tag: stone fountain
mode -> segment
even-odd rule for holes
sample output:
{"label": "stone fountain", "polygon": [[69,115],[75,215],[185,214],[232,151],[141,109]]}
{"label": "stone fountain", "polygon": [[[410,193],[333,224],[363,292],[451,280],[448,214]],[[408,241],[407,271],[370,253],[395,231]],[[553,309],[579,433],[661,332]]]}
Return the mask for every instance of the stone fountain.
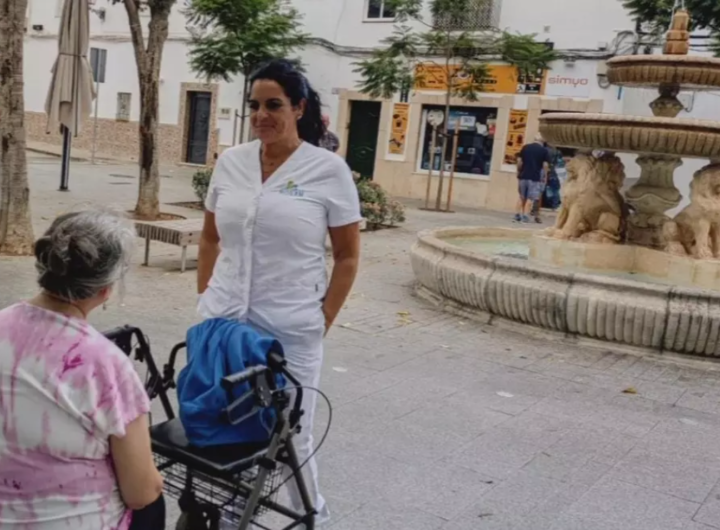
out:
{"label": "stone fountain", "polygon": [[[676,118],[683,108],[677,97],[681,90],[700,91],[720,88],[720,59],[689,56],[689,13],[680,9],[674,16],[663,55],[616,57],[608,62],[608,78],[614,85],[658,89],[659,97],[650,104],[654,117],[637,117],[621,115],[556,113],[541,117],[540,131],[551,146],[579,148],[579,154],[568,165],[568,178],[563,188],[563,204],[555,226],[541,234],[530,230],[475,228],[450,228],[420,233],[410,257],[418,283],[417,293],[454,313],[487,321],[511,323],[513,328],[528,326],[576,338],[605,341],[636,348],[720,357],[720,124],[712,121]],[[673,219],[667,215],[683,199],[673,180],[675,170],[689,157],[708,159],[710,163],[695,174],[691,187],[690,205]],[[635,153],[642,176],[623,196],[624,166],[615,153]]]}
{"label": "stone fountain", "polygon": [[[689,254],[702,259],[720,256],[720,245],[708,244],[714,235],[714,230],[704,230],[707,223],[714,223],[712,210],[720,211],[720,201],[707,203],[707,193],[716,196],[713,184],[716,180],[720,183],[720,167],[712,164],[696,174],[693,186],[692,206],[675,222],[671,222],[666,213],[679,205],[683,197],[673,181],[674,171],[681,166],[683,156],[713,160],[720,159],[720,124],[712,121],[676,118],[684,107],[677,97],[681,90],[696,91],[720,88],[720,59],[688,56],[689,46],[689,14],[683,9],[675,14],[663,55],[644,55],[616,57],[608,61],[608,79],[613,84],[626,87],[658,89],[659,97],[650,104],[654,117],[639,117],[602,114],[549,114],[541,118],[540,130],[548,142],[555,146],[638,154],[637,162],[641,168],[641,178],[626,192],[624,200],[635,210],[631,215],[624,214],[620,219],[627,222],[626,233],[620,233],[624,223],[619,223],[614,235],[618,242],[622,239],[633,245],[670,251],[677,254]],[[624,179],[624,172],[621,164],[608,174],[595,175],[587,160],[573,162],[575,177],[603,190]],[[597,227],[585,226],[571,227],[557,233],[561,238],[576,239],[583,234],[568,236],[571,230],[592,231]],[[615,211],[621,206],[613,204]]]}

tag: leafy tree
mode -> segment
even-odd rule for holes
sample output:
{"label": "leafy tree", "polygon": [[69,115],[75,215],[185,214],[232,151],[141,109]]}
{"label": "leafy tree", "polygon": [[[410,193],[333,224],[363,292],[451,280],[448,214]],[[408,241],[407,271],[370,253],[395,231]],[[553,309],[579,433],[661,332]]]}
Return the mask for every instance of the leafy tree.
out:
{"label": "leafy tree", "polygon": [[[139,141],[140,145],[139,162],[140,175],[139,182],[139,191],[135,214],[139,219],[156,220],[159,215],[159,200],[160,184],[158,142],[159,101],[160,72],[163,53],[169,30],[169,17],[176,0],[110,0],[114,4],[123,4],[127,12],[132,41],[134,49],[138,74],[140,94],[140,110]],[[144,10],[149,10],[150,17],[145,37],[139,13]]]}
{"label": "leafy tree", "polygon": [[201,77],[229,82],[236,76],[243,75],[244,83],[241,98],[242,104],[240,140],[244,138],[246,118],[245,106],[248,95],[250,74],[263,63],[274,58],[285,58],[294,50],[307,44],[307,35],[300,30],[300,14],[285,0],[190,0],[186,14],[192,29],[192,42],[189,56],[192,69]]}
{"label": "leafy tree", "polygon": [[15,255],[32,254],[34,239],[30,213],[30,199],[27,170],[26,149],[26,136],[24,120],[23,46],[25,31],[25,19],[27,11],[27,0],[0,0],[0,253]]}
{"label": "leafy tree", "polygon": [[[644,30],[658,37],[664,34],[669,28],[673,11],[675,4],[675,0],[620,0],[633,18],[641,23]],[[685,5],[691,16],[692,29],[709,31],[712,38],[711,50],[716,56],[720,56],[720,3],[716,0],[685,0]]]}
{"label": "leafy tree", "polygon": [[[466,18],[476,4],[476,0],[431,0],[429,20],[423,14],[423,0],[384,0],[396,14],[396,25],[393,33],[369,59],[359,62],[355,71],[362,79],[360,86],[361,91],[373,97],[391,98],[399,93],[404,101],[412,87],[422,83],[424,74],[420,65],[429,64],[440,66],[445,73],[445,117],[442,133],[442,154],[447,152],[449,112],[452,97],[459,97],[468,101],[476,101],[483,88],[483,80],[488,78],[488,60],[499,59],[516,67],[520,77],[534,77],[538,71],[548,69],[551,62],[557,58],[556,53],[547,45],[535,41],[534,35],[516,35],[495,30],[479,31],[455,30],[463,27]],[[440,209],[444,164],[441,164],[436,208]]]}

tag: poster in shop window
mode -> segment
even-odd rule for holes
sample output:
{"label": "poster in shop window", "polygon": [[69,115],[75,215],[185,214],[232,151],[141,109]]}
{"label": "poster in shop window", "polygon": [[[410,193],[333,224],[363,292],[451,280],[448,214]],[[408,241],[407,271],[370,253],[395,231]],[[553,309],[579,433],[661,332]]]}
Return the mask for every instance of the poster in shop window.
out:
{"label": "poster in shop window", "polygon": [[510,114],[507,143],[505,149],[504,164],[515,165],[517,157],[526,142],[526,135],[528,112],[523,110],[511,110]]}
{"label": "poster in shop window", "polygon": [[470,111],[466,111],[454,109],[450,111],[450,117],[448,121],[448,130],[453,132],[457,129],[460,131],[475,131],[477,118]]}
{"label": "poster in shop window", "polygon": [[409,104],[407,103],[395,103],[393,108],[391,132],[390,136],[388,152],[391,154],[400,155],[404,154],[408,126]]}

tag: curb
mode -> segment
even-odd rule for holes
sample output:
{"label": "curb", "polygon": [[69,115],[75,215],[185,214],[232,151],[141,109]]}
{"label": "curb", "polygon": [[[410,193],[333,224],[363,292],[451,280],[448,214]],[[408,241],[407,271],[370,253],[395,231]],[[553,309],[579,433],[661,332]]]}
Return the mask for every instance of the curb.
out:
{"label": "curb", "polygon": [[[27,146],[26,151],[34,153],[42,154],[53,157],[57,158],[61,158],[61,154],[48,150],[40,148],[31,147]],[[73,161],[85,161],[86,159],[82,157],[74,156],[71,153],[70,160]]]}
{"label": "curb", "polygon": [[[53,157],[56,158],[62,158],[62,154],[54,151],[37,147],[26,146],[26,151]],[[90,162],[91,157],[70,154],[70,161],[79,162]],[[102,162],[127,162],[126,160],[110,158],[96,155],[95,160]]]}

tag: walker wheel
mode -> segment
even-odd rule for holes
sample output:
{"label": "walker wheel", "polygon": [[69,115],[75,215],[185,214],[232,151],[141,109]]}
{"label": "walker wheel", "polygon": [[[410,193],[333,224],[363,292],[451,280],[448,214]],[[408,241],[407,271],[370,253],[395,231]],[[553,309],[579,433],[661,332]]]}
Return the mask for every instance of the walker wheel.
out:
{"label": "walker wheel", "polygon": [[217,528],[214,523],[214,519],[206,513],[182,512],[175,526],[175,530],[210,530],[214,528]]}
{"label": "walker wheel", "polygon": [[190,521],[189,513],[183,512],[180,516],[176,524],[175,530],[191,530],[189,521]]}

